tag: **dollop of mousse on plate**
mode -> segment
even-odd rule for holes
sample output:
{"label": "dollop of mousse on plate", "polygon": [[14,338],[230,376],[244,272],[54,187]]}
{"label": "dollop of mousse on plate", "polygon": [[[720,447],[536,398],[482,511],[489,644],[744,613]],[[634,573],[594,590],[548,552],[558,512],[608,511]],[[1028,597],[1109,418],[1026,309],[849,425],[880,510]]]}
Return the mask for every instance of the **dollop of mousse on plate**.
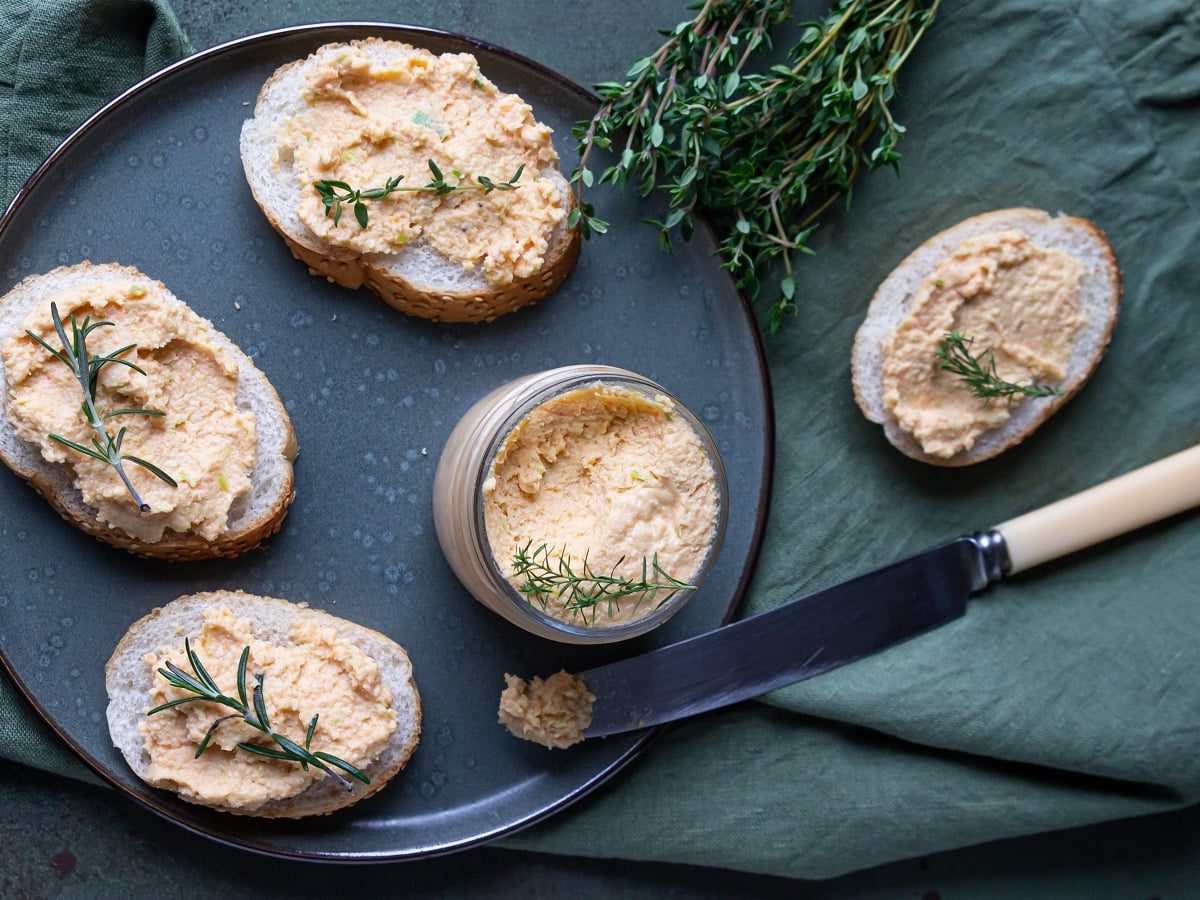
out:
{"label": "dollop of mousse on plate", "polygon": [[[255,415],[237,407],[238,363],[230,352],[211,338],[211,325],[197,314],[167,300],[160,285],[132,280],[126,283],[108,281],[59,292],[32,311],[3,347],[7,411],[20,438],[37,446],[46,461],[68,465],[84,502],[96,509],[100,520],[138,540],[155,544],[166,532],[193,533],[211,541],[227,531],[231,510],[249,491],[258,448]],[[83,391],[73,371],[25,332],[36,334],[52,348],[62,346],[52,321],[53,302],[70,336],[71,320],[113,323],[89,333],[85,344],[92,360],[125,349],[122,358],[142,371],[120,364],[103,365],[96,383],[96,405],[101,414],[133,409],[153,409],[163,415],[123,415],[112,419],[110,430],[124,429],[123,452],[154,462],[178,483],[174,488],[138,465],[126,465],[127,474],[151,510],[142,513],[112,467],[49,438],[52,433],[89,448],[96,435],[81,410]]]}
{"label": "dollop of mousse on plate", "polygon": [[[552,233],[566,213],[560,185],[542,173],[558,161],[549,127],[537,121],[529,104],[516,95],[504,93],[482,74],[472,54],[436,54],[412,46],[386,64],[375,61],[365,46],[344,51],[309,74],[304,96],[305,106],[283,124],[278,135],[277,158],[291,160],[301,184],[333,180],[367,192],[384,188],[395,178],[400,190],[369,201],[369,216],[362,225],[349,208],[335,222],[317,191],[305,190],[296,215],[314,234],[336,245],[362,253],[392,253],[411,242],[424,242],[469,270],[478,267],[489,284],[503,285],[541,270]],[[506,184],[520,170],[517,189],[483,191],[479,178]],[[467,187],[451,191],[416,190],[436,180],[432,160],[447,187]]]}
{"label": "dollop of mousse on plate", "polygon": [[595,699],[580,676],[561,671],[544,680],[535,676],[531,683],[511,674],[505,674],[506,686],[500,697],[499,721],[516,737],[536,743],[551,749],[565,749],[583,740],[585,732],[591,721],[592,710]]}
{"label": "dollop of mousse on plate", "polygon": [[[666,397],[651,397],[620,386],[598,383],[553,397],[532,410],[504,440],[483,486],[486,531],[494,559],[518,591],[525,581],[514,573],[518,553],[543,547],[542,558],[554,569],[564,560],[579,574],[585,570],[637,581],[646,573],[654,579],[653,561],[670,577],[687,584],[701,570],[714,538],[720,504],[715,471],[698,434]],[[670,590],[612,598],[584,607],[570,593],[529,595],[529,600],[549,615],[569,624],[603,627],[646,617],[671,595]]]}
{"label": "dollop of mousse on plate", "polygon": [[902,428],[914,436],[926,453],[946,459],[971,448],[984,432],[1005,425],[1021,397],[984,403],[958,375],[943,370],[936,353],[946,334],[956,331],[969,340],[976,358],[990,350],[998,377],[1006,382],[1060,382],[1066,378],[1075,337],[1086,321],[1080,306],[1080,290],[1084,272],[1083,263],[1062,251],[1036,246],[1024,232],[1013,229],[967,239],[923,280],[907,316],[883,343],[883,400]]}
{"label": "dollop of mousse on plate", "polygon": [[[312,739],[314,747],[363,769],[381,754],[397,726],[397,714],[376,660],[312,619],[301,617],[291,629],[287,642],[274,642],[255,634],[248,620],[238,618],[227,606],[205,609],[201,631],[190,639],[191,647],[226,696],[237,697],[238,669],[242,648],[250,647],[248,672],[263,676],[263,694],[271,729],[302,745],[313,714],[320,714]],[[235,716],[221,724],[198,759],[195,751],[216,720],[231,713],[227,707],[203,701],[185,703],[142,720],[139,727],[150,762],[146,780],[197,802],[237,811],[252,811],[269,802],[296,796],[325,775],[314,767],[267,759],[237,747],[243,741],[273,749],[263,734]],[[194,696],[169,684],[157,670],[169,661],[188,667],[183,647],[163,648],[144,657],[145,664],[155,675],[149,698],[151,706]]]}

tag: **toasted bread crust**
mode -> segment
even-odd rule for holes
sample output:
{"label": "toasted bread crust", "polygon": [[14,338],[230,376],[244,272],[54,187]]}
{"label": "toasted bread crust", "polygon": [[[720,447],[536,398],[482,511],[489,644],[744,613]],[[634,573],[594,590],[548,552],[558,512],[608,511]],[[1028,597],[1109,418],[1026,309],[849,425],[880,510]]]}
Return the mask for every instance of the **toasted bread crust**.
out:
{"label": "toasted bread crust", "polygon": [[[1024,441],[1078,392],[1087,382],[1107,351],[1118,317],[1123,288],[1123,274],[1118,264],[1114,249],[1104,232],[1091,220],[1072,216],[1059,216],[1055,221],[1072,223],[1090,232],[1103,252],[1105,264],[1116,286],[1109,304],[1109,313],[1102,339],[1094,344],[1084,372],[1069,382],[1061,396],[1049,398],[1040,406],[1037,417],[1003,443],[981,453],[970,450],[961,451],[948,459],[921,452],[918,445],[911,446],[894,440],[892,430],[885,427],[886,438],[901,452],[918,461],[942,467],[961,467],[989,460]],[[971,222],[984,222],[1017,212],[1044,214],[1041,210],[1025,208],[1011,208],[992,211],[968,218],[930,237],[916,248],[897,265],[895,271],[911,266],[920,250],[949,232]],[[851,377],[855,400],[866,418],[879,424],[888,424],[890,417],[880,418],[874,415],[866,396],[864,381],[874,372],[861,371],[859,366],[851,365]],[[856,332],[851,359],[857,360],[860,342],[866,340],[868,317]],[[870,301],[873,305],[883,291],[886,283],[886,277]]]}
{"label": "toasted bread crust", "polygon": [[[242,529],[224,533],[213,543],[197,535],[166,532],[159,542],[151,543],[140,541],[102,522],[84,508],[69,504],[45,469],[27,467],[0,448],[0,460],[35,489],[66,521],[99,540],[142,557],[179,561],[235,557],[257,547],[280,529],[295,495],[293,462],[298,452],[298,444],[292,423],[274,387],[270,385],[272,402],[287,432],[283,454],[286,465],[284,487],[269,510]],[[0,306],[12,295],[32,283],[67,271],[92,270],[114,273],[152,283],[173,296],[166,286],[133,267],[85,262],[59,267],[47,273],[28,276],[11,289],[0,301]],[[244,366],[257,371],[252,360],[237,348],[239,367]]]}
{"label": "toasted bread crust", "polygon": [[[582,242],[580,228],[570,229],[566,240],[559,242],[537,272],[506,285],[493,286],[484,291],[425,291],[386,269],[371,265],[369,260],[349,250],[327,244],[313,236],[291,234],[249,181],[252,196],[271,226],[284,240],[295,258],[307,266],[310,273],[351,289],[365,286],[391,306],[409,315],[447,323],[490,322],[499,316],[546,298],[559,288],[573,270],[579,258]],[[254,116],[265,115],[269,90],[285,74],[305,63],[306,59],[284,64],[268,78],[257,95]],[[344,43],[348,47],[394,44],[394,40],[373,37]],[[578,204],[571,194],[567,214]]]}
{"label": "toasted bread crust", "polygon": [[489,322],[500,316],[549,296],[563,283],[573,270],[579,257],[581,242],[579,230],[572,230],[568,240],[557,248],[559,252],[531,276],[485,292],[431,293],[417,288],[402,278],[372,267],[363,259],[330,257],[295,240],[280,227],[272,213],[263,207],[264,214],[286,242],[294,257],[307,265],[311,274],[325,277],[342,286],[354,289],[365,286],[390,305],[404,313],[438,322]]}
{"label": "toasted bread crust", "polygon": [[[306,615],[311,615],[324,625],[333,627],[340,637],[353,641],[356,636],[380,640],[394,645],[407,657],[407,650],[384,634],[322,611],[279,598],[256,595],[237,590],[205,592],[182,596],[161,607],[156,608],[133,623],[121,638],[105,666],[106,686],[113,679],[116,665],[140,630],[166,612],[175,603],[226,604],[237,615],[237,601],[244,600],[287,607],[303,607]],[[412,733],[399,754],[397,761],[384,770],[371,773],[371,784],[354,787],[354,791],[338,795],[336,801],[294,811],[288,808],[302,798],[303,794],[253,810],[247,810],[204,804],[181,795],[181,799],[224,812],[248,817],[293,819],[329,814],[374,795],[404,768],[419,743],[422,726],[423,707],[415,680],[410,674],[408,682],[415,700],[415,719]]]}

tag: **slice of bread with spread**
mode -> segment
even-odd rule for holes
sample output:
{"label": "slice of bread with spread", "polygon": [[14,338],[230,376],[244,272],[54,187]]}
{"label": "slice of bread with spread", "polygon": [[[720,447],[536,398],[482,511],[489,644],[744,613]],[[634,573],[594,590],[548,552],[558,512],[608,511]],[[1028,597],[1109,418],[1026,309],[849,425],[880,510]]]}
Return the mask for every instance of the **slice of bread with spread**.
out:
{"label": "slice of bread with spread", "polygon": [[[405,765],[419,743],[422,704],[405,649],[381,633],[300,604],[237,592],[210,592],[181,597],[135,622],[117,645],[106,667],[107,719],[112,740],[137,776],[153,786],[177,792],[184,800],[234,814],[273,818],[292,818],[329,813],[362,800],[383,788]],[[368,784],[331,765],[346,783],[299,761],[261,756],[244,750],[244,742],[277,754],[282,746],[267,733],[247,725],[236,709],[200,698],[148,715],[154,707],[197,695],[170,685],[160,672],[170,663],[189,676],[198,675],[189,650],[223,694],[236,702],[245,688],[246,706],[254,719],[257,697],[262,698],[270,730],[316,754],[330,754],[360,770]],[[248,649],[241,688],[237,683],[242,648]],[[195,754],[209,729],[215,729],[201,754]]]}
{"label": "slice of bread with spread", "polygon": [[[887,440],[912,459],[943,466],[963,466],[990,459],[1025,439],[1082,388],[1106,351],[1117,318],[1122,289],[1121,274],[1111,245],[1099,227],[1084,219],[1025,208],[999,210],[972,217],[930,238],[900,263],[879,286],[854,341],[851,369],[855,397],[866,418],[883,426]],[[952,334],[979,365],[975,380],[994,391],[991,397],[974,394],[969,379],[945,368],[943,353]],[[1051,396],[1033,396],[1042,385]],[[1036,390],[1005,394],[1017,387]]]}
{"label": "slice of bread with spread", "polygon": [[[84,262],[26,278],[0,299],[0,382],[4,390],[0,413],[0,459],[29,483],[68,521],[100,540],[143,556],[180,560],[232,557],[255,547],[279,529],[294,495],[293,465],[298,446],[289,417],[270,381],[234,343],[160,284],[132,267]],[[93,322],[85,347],[93,363],[108,354],[120,357],[97,373],[95,405],[110,438],[126,433],[121,451],[126,475],[145,504],[141,508],[114,468],[84,452],[100,448],[99,431],[89,425],[82,383],[62,354],[63,344],[52,323],[56,309],[69,342],[73,327]],[[176,482],[173,488],[139,463],[145,459]],[[72,450],[60,439],[65,437],[80,446]],[[116,320],[95,328],[100,319]]]}
{"label": "slice of bread with spread", "polygon": [[[404,313],[444,322],[486,321],[552,294],[572,271],[579,255],[580,234],[567,225],[574,200],[550,139],[550,131],[518,96],[500,91],[481,72],[471,54],[436,54],[398,42],[375,38],[323,46],[306,58],[280,67],[260,90],[254,113],[241,130],[241,153],[245,174],[256,202],[299,260],[314,273],[353,289],[364,285]],[[335,204],[329,191],[344,197],[352,190],[369,195]],[[442,190],[429,189],[440,177]],[[316,189],[324,181],[327,196]],[[390,185],[399,189],[379,196]],[[488,191],[485,182],[502,186]]]}

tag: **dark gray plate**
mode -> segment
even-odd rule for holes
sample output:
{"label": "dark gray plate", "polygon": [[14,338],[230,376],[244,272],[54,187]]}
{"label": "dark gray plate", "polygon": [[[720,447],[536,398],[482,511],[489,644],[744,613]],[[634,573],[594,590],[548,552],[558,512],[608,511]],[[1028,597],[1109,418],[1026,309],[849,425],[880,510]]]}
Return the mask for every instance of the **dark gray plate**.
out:
{"label": "dark gray plate", "polygon": [[[588,92],[530,61],[475,41],[417,28],[357,24],[304,26],[253,36],[197,54],[139,84],[84,124],[34,175],[0,222],[0,268],[4,289],[27,275],[84,259],[128,263],[161,280],[250,353],[281,393],[298,432],[297,499],[281,533],[262,549],[236,560],[175,565],[142,561],[91,539],[69,526],[15,476],[3,473],[0,518],[0,659],[45,720],[87,763],[123,793],[181,825],[229,843],[272,854],[342,860],[397,860],[468,847],[531,823],[577,800],[637,756],[651,734],[628,735],[554,753],[510,738],[495,721],[504,671],[532,674],[583,668],[714,628],[735,613],[755,559],[768,496],[772,442],[769,385],[753,318],[715,261],[706,230],[672,256],[661,255],[642,208],[630,197],[596,192],[613,232],[585,247],[578,269],[555,297],[486,326],[441,326],[403,316],[367,292],[350,292],[308,275],[262,218],[245,185],[238,155],[238,132],[262,83],[276,67],[329,42],[380,34],[440,51],[470,51],[501,89],[519,92],[553,128],[566,169],[574,164],[569,126],[595,109]],[[663,383],[700,414],[714,434],[728,469],[732,500],[726,542],[711,576],[685,610],[651,636],[608,648],[572,648],[528,636],[473,601],[455,580],[438,549],[430,513],[431,482],[440,447],[462,411],[493,386],[529,371],[582,361],[629,367]],[[378,795],[338,814],[302,822],[276,823],[217,814],[149,788],[134,777],[110,742],[105,722],[104,663],[126,627],[152,608],[184,593],[230,587],[307,602],[395,637],[410,651],[424,703],[424,738],[406,770]]]}

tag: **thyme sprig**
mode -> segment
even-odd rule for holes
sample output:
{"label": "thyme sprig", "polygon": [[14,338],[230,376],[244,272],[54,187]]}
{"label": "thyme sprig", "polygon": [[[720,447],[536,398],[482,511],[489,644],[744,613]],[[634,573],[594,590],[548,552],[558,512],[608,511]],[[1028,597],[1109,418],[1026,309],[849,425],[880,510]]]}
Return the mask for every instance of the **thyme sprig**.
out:
{"label": "thyme sprig", "polygon": [[565,609],[584,616],[590,611],[594,622],[598,606],[605,604],[610,617],[616,610],[618,600],[625,597],[636,597],[635,609],[643,603],[652,601],[661,592],[669,592],[659,605],[677,591],[694,589],[695,586],[672,577],[660,566],[656,552],[650,559],[643,557],[640,578],[619,577],[615,571],[624,563],[624,556],[607,571],[598,571],[592,568],[586,552],[577,568],[569,554],[555,551],[554,547],[543,543],[535,549],[531,541],[514,554],[512,561],[513,576],[524,579],[517,589],[544,609],[550,598],[563,599]]}
{"label": "thyme sprig", "polygon": [[485,195],[495,191],[508,191],[515,190],[525,167],[522,163],[508,181],[496,181],[485,175],[477,176],[475,182],[463,180],[449,182],[434,161],[430,159],[428,164],[432,177],[426,184],[417,186],[400,186],[404,176],[400,175],[387,179],[382,187],[358,190],[346,182],[337,180],[321,180],[314,182],[314,188],[321,197],[327,217],[332,217],[335,228],[339,223],[344,207],[350,205],[360,227],[367,228],[369,220],[368,209],[364,201],[383,199],[395,192],[431,192],[440,197],[458,191],[482,191]]}
{"label": "thyme sprig", "polygon": [[942,369],[960,377],[972,391],[973,395],[986,401],[996,397],[1010,400],[1019,395],[1032,398],[1042,398],[1063,395],[1062,387],[1038,384],[1034,382],[1020,383],[1009,382],[999,377],[993,352],[988,348],[977,356],[970,351],[975,341],[953,330],[942,338],[935,353]]}
{"label": "thyme sprig", "polygon": [[46,437],[52,441],[112,467],[117,473],[141,512],[148,512],[152,509],[142,498],[127,475],[123,463],[128,461],[145,469],[173,488],[177,486],[177,482],[158,466],[138,456],[124,452],[123,446],[127,428],[122,426],[114,436],[108,432],[106,421],[120,416],[133,415],[160,417],[165,414],[160,410],[148,408],[121,408],[101,414],[95,404],[99,376],[104,367],[111,364],[122,365],[144,376],[145,370],[123,356],[136,348],[136,344],[126,345],[101,356],[90,356],[86,343],[88,335],[100,328],[114,326],[110,321],[92,321],[89,315],[80,324],[73,313],[70,318],[71,334],[69,339],[56,304],[51,302],[51,314],[55,330],[62,345],[62,350],[57,350],[33,331],[26,329],[26,334],[72,371],[80,385],[84,398],[81,409],[89,425],[95,433],[90,447],[70,440],[53,432]]}
{"label": "thyme sprig", "polygon": [[359,769],[346,761],[325,752],[310,750],[320,715],[315,713],[308,724],[303,746],[271,729],[263,693],[264,675],[255,673],[253,690],[248,696],[246,679],[250,648],[246,645],[240,656],[237,674],[237,698],[225,695],[207,671],[185,637],[185,650],[193,674],[188,674],[168,660],[158,671],[171,686],[197,695],[173,699],[150,709],[145,715],[150,716],[191,702],[206,701],[224,706],[236,712],[215,719],[199,744],[194,756],[197,760],[206,750],[221,724],[236,718],[269,737],[279,749],[248,742],[240,742],[235,746],[249,753],[265,758],[299,763],[305,772],[310,764],[329,775],[348,791],[354,786],[334,769],[339,769],[366,785],[370,783],[369,777]]}
{"label": "thyme sprig", "polygon": [[[657,51],[635,61],[622,81],[595,85],[603,103],[593,117],[574,126],[581,161],[571,175],[578,203],[568,222],[588,236],[608,230],[584,195],[593,184],[637,182],[643,197],[659,191],[669,202],[665,217],[648,221],[658,228],[661,246],[668,250],[676,230],[685,241],[693,234],[695,212],[708,213],[720,236],[718,255],[740,289],[757,299],[768,280],[776,280],[775,296],[766,314],[767,329],[777,331],[785,315],[796,311],[797,283],[793,267],[798,254],[811,254],[810,239],[823,214],[841,199],[850,200],[853,181],[865,169],[899,165],[898,141],[904,130],[890,112],[898,73],[932,20],[941,0],[836,0],[825,17],[801,24],[801,37],[782,62],[760,73],[749,71],[772,46],[772,31],[792,16],[792,0],[705,0],[693,19],[675,25]],[[602,169],[593,169],[593,150],[611,150],[616,162]]]}

